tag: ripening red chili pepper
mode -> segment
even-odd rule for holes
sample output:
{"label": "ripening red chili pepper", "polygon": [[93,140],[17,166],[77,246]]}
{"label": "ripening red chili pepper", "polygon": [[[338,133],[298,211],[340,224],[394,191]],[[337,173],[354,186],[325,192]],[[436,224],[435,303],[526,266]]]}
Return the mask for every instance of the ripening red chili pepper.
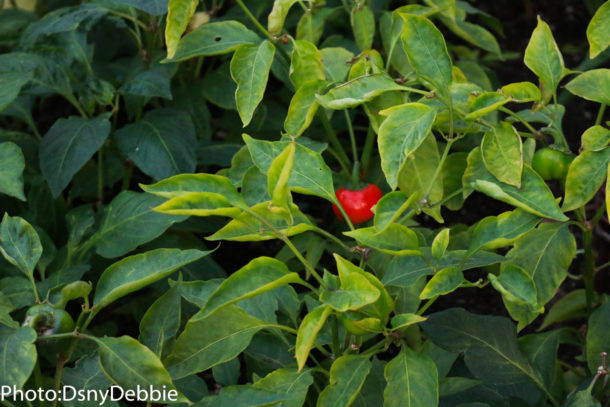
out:
{"label": "ripening red chili pepper", "polygon": [[[352,190],[344,188],[339,188],[336,192],[337,199],[353,224],[358,224],[366,221],[372,218],[374,215],[371,209],[379,200],[383,196],[381,191],[375,184],[368,184],[364,189],[358,190]],[[344,220],[343,216],[338,207],[333,204],[333,210],[335,214],[339,219]]]}

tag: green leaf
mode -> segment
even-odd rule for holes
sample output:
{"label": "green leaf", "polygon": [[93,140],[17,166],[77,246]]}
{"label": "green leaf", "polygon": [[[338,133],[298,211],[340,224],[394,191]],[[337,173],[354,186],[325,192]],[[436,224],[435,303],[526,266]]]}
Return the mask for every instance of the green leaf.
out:
{"label": "green leaf", "polygon": [[538,329],[540,331],[555,323],[566,321],[573,319],[577,319],[585,317],[586,313],[586,294],[584,289],[577,289],[568,293],[552,305],[546,314],[542,323]]}
{"label": "green leaf", "polygon": [[524,54],[524,62],[527,67],[539,77],[541,88],[543,101],[548,101],[552,95],[556,93],[556,89],[564,74],[564,62],[560,51],[553,37],[551,30],[547,24],[538,16],[538,24],[533,32]]}
{"label": "green leaf", "polygon": [[441,33],[427,18],[409,14],[400,14],[404,21],[403,26],[402,38],[403,46],[408,58],[410,64],[415,72],[422,78],[432,84],[433,87],[444,93],[448,92],[448,88],[452,81],[452,66],[449,54],[443,37]]}
{"label": "green leaf", "polygon": [[565,184],[565,198],[562,207],[564,211],[574,210],[583,206],[593,198],[602,185],[607,176],[606,168],[610,162],[610,149],[608,147],[600,151],[585,151],[575,158],[573,162],[569,166]]}
{"label": "green leaf", "polygon": [[523,168],[522,145],[521,138],[513,127],[513,126],[506,122],[500,122],[493,130],[485,133],[481,145],[482,157],[486,167],[499,181],[520,188]]}
{"label": "green leaf", "polygon": [[274,159],[267,174],[268,182],[268,190],[269,194],[272,198],[272,210],[280,210],[290,214],[289,209],[292,202],[292,197],[289,189],[287,185],[293,167],[296,143],[292,141],[284,150],[281,154]]}
{"label": "green leaf", "polygon": [[413,194],[407,198],[402,191],[394,191],[382,196],[382,197],[373,208],[374,214],[375,212],[374,225],[378,232],[383,232],[400,217],[405,210],[414,206],[417,202],[418,198],[418,194]]}
{"label": "green leaf", "polygon": [[334,8],[314,8],[313,10],[309,10],[303,14],[296,27],[296,39],[308,41],[314,44],[318,43],[323,34],[326,20],[333,14],[336,9]]}
{"label": "green leaf", "polygon": [[[508,262],[507,264],[501,271],[500,275],[496,277],[493,273],[488,275],[492,285],[497,291],[501,293],[504,299],[509,302],[515,302],[530,306],[531,311],[536,312],[537,298],[536,286],[532,277],[523,269]],[[516,316],[512,316],[516,319],[520,319]]]}
{"label": "green leaf", "polygon": [[[74,367],[64,369],[62,379],[63,384],[87,391],[104,391],[108,389],[112,383],[105,375],[101,367],[98,354],[92,354],[77,360]],[[66,401],[67,396],[61,403],[67,407],[90,407],[99,406],[99,401],[94,400],[82,401],[72,400],[74,401]],[[115,401],[106,400],[106,404],[111,407],[117,407],[120,405]]]}
{"label": "green leaf", "polygon": [[312,372],[309,370],[299,372],[294,368],[281,368],[270,373],[262,379],[255,382],[253,387],[263,389],[291,397],[287,400],[275,404],[276,407],[301,407],[305,401],[309,387],[313,382]]}
{"label": "green leaf", "polygon": [[238,216],[240,212],[239,208],[234,207],[224,196],[213,192],[193,192],[191,193],[186,193],[171,199],[154,208],[154,211],[174,215],[197,216],[225,216],[234,217]]}
{"label": "green leaf", "polygon": [[445,295],[460,287],[460,285],[466,281],[462,271],[459,267],[448,267],[436,272],[428,282],[418,297],[421,299],[430,299],[441,295]]}
{"label": "green leaf", "polygon": [[610,24],[610,3],[607,1],[599,7],[593,16],[587,28],[587,32],[586,33],[590,48],[590,59],[594,59],[610,45],[610,34],[607,29]]}
{"label": "green leaf", "polygon": [[429,316],[427,321],[420,324],[432,342],[446,350],[454,352],[463,352],[466,365],[474,377],[490,385],[515,385],[520,383],[519,391],[523,391],[525,384],[532,382],[544,390],[544,385],[531,366],[528,360],[518,347],[516,332],[515,328],[511,321],[503,317],[478,315],[472,314],[460,308],[453,308],[435,313]]}
{"label": "green leaf", "polygon": [[596,125],[589,128],[581,135],[582,151],[598,151],[602,150],[610,144],[610,130],[607,129],[600,125]]}
{"label": "green leaf", "polygon": [[610,69],[594,69],[582,73],[572,80],[566,85],[566,89],[572,93],[578,96],[588,100],[608,105],[610,104]]}
{"label": "green leaf", "polygon": [[268,30],[271,35],[278,36],[282,31],[286,17],[290,9],[293,5],[297,3],[297,0],[275,0],[273,4],[272,10],[268,16]]}
{"label": "green leaf", "polygon": [[541,98],[541,94],[539,88],[530,82],[519,82],[506,85],[501,88],[502,93],[510,98],[512,101],[520,103],[533,102],[538,102]]}
{"label": "green leaf", "polygon": [[338,262],[338,272],[340,281],[340,285],[338,289],[322,289],[320,293],[320,301],[329,305],[336,311],[343,312],[350,310],[357,310],[365,306],[374,302],[380,298],[380,291],[360,272],[353,270],[353,268],[345,265],[346,261]]}
{"label": "green leaf", "polygon": [[432,256],[436,259],[441,259],[444,255],[446,251],[450,241],[450,234],[451,230],[448,228],[444,228],[436,235],[432,243],[431,248],[431,252]]}
{"label": "green leaf", "polygon": [[366,246],[371,247],[385,253],[400,256],[411,256],[420,254],[418,247],[418,239],[416,233],[404,225],[396,223],[391,223],[384,231],[380,232],[374,227],[361,228],[352,231],[344,232],[344,234],[355,239]]}
{"label": "green leaf", "polygon": [[255,387],[249,384],[244,385],[234,385],[221,388],[217,396],[213,396],[209,395],[203,398],[200,403],[194,405],[198,407],[207,407],[231,405],[237,407],[257,407],[278,406],[283,404],[283,402],[290,400],[290,395],[278,393],[271,391]]}
{"label": "green leaf", "polygon": [[394,80],[385,73],[377,73],[369,75],[360,76],[336,87],[330,90],[325,95],[317,95],[316,98],[319,104],[328,109],[342,110],[348,108],[357,106],[374,98],[386,92],[396,90],[404,90],[403,87],[394,82]]}
{"label": "green leaf", "polygon": [[332,310],[330,306],[326,305],[321,305],[307,314],[303,319],[298,329],[295,348],[295,355],[298,366],[298,370],[300,373],[305,365],[311,349],[315,342],[317,336],[327,319]]}
{"label": "green leaf", "polygon": [[497,110],[497,109],[510,101],[505,95],[497,92],[483,92],[473,97],[469,96],[468,103],[470,113],[467,114],[464,118],[465,120],[470,121],[478,119]]}
{"label": "green leaf", "polygon": [[602,407],[601,403],[593,397],[592,392],[593,387],[595,384],[596,380],[591,380],[588,387],[582,389],[582,385],[569,394],[562,407]]}
{"label": "green leaf", "polygon": [[224,54],[232,52],[242,45],[247,44],[258,44],[261,40],[259,36],[239,22],[231,20],[207,23],[203,25],[184,36],[180,41],[173,57],[167,56],[173,62],[183,61],[198,56],[207,56]]}
{"label": "green leaf", "polygon": [[382,169],[391,188],[396,188],[398,181],[398,174],[411,154],[421,145],[430,131],[436,117],[435,110],[425,105],[418,103],[409,103],[395,110],[384,120],[379,129],[378,136],[379,153],[381,158]]}
{"label": "green leaf", "polygon": [[345,355],[336,359],[331,366],[329,384],[320,394],[317,403],[317,407],[348,406],[352,404],[360,391],[369,372],[372,366],[371,362],[365,356],[353,355]]}
{"label": "green leaf", "polygon": [[486,29],[479,25],[474,24],[458,19],[453,19],[440,16],[442,22],[454,32],[454,33],[470,43],[489,52],[499,55],[501,54],[500,48],[493,34]]}
{"label": "green leaf", "polygon": [[160,235],[175,222],[182,221],[184,217],[167,215],[155,212],[151,209],[162,203],[163,199],[146,194],[129,191],[125,191],[117,195],[105,209],[98,231],[90,239],[89,244],[95,244],[97,253],[101,256],[107,258],[114,258],[126,254],[140,245],[152,240]]}
{"label": "green leaf", "polygon": [[266,40],[258,45],[242,45],[235,52],[231,60],[230,69],[232,78],[237,84],[237,89],[235,95],[237,109],[245,128],[251,121],[255,110],[259,103],[262,101],[275,51],[274,45],[270,41]]}
{"label": "green leaf", "polygon": [[120,298],[155,282],[166,278],[181,267],[208,255],[211,251],[204,252],[197,250],[157,249],[122,259],[109,267],[103,272],[97,284],[93,304],[98,310],[104,307]]}
{"label": "green leaf", "polygon": [[154,16],[160,16],[167,13],[168,9],[168,0],[117,0],[115,1],[122,4],[126,4],[137,9],[145,12]]}
{"label": "green leaf", "polygon": [[295,137],[299,137],[309,126],[313,120],[319,106],[316,100],[316,94],[320,92],[327,86],[327,82],[323,81],[311,81],[304,84],[298,88],[291,100],[286,118],[284,123],[284,127],[288,135]]}
{"label": "green leaf", "polygon": [[269,209],[271,202],[263,202],[252,207],[249,212],[243,212],[238,216],[212,235],[205,239],[212,241],[220,240],[243,241],[261,241],[273,239],[279,238],[260,218],[264,218],[267,223],[273,225],[274,229],[288,237],[302,233],[316,228],[306,216],[293,203],[290,207],[290,216],[286,217],[284,213],[274,213]]}
{"label": "green leaf", "polygon": [[598,367],[602,365],[602,359],[600,355],[601,352],[607,352],[610,348],[610,333],[608,330],[608,322],[610,319],[610,303],[606,302],[593,312],[589,318],[588,323],[588,328],[586,338],[586,350],[587,362],[590,372],[597,372]]}
{"label": "green leaf", "polygon": [[6,260],[15,266],[33,282],[33,272],[42,254],[43,250],[39,237],[36,231],[27,221],[20,217],[11,217],[5,211],[0,227],[0,251]]}
{"label": "green leaf", "polygon": [[297,91],[304,85],[312,81],[324,81],[326,77],[324,70],[322,55],[313,43],[303,40],[294,41],[289,76],[291,82]]}
{"label": "green leaf", "polygon": [[490,216],[483,219],[477,223],[473,230],[469,248],[469,252],[473,253],[481,249],[492,250],[509,245],[521,236],[534,228],[538,223],[541,220],[539,216],[529,213],[522,209],[516,209],[513,211],[505,212],[497,216]]}
{"label": "green leaf", "polygon": [[104,372],[112,382],[118,384],[124,389],[136,390],[138,386],[147,388],[151,386],[156,389],[164,388],[168,391],[175,390],[177,401],[184,402],[188,401],[183,395],[179,395],[168,373],[159,358],[149,349],[133,338],[124,335],[118,338],[107,337],[99,338],[92,337],[98,345],[100,363]]}
{"label": "green leaf", "polygon": [[196,151],[192,146],[196,144],[196,136],[195,129],[189,114],[183,110],[165,109],[157,109],[146,113],[142,119],[134,123],[129,124],[116,131],[113,136],[122,154],[132,160],[138,168],[148,175],[157,180],[163,179],[177,174],[194,171],[197,163]]}
{"label": "green leaf", "polygon": [[206,370],[221,363],[231,360],[247,347],[255,333],[269,326],[269,324],[250,316],[235,305],[229,305],[204,318],[187,322],[185,329],[177,339],[173,351],[163,362],[173,378],[177,379]]}
{"label": "green leaf", "polygon": [[0,356],[0,386],[16,386],[17,389],[21,389],[31,375],[37,360],[37,356],[36,347],[34,343],[37,337],[35,330],[29,327],[22,327],[17,330],[0,325],[0,348],[3,350]]}
{"label": "green leaf", "polygon": [[35,300],[31,281],[23,277],[7,277],[0,279],[0,305],[9,306],[11,311],[20,308],[34,304]]}
{"label": "green leaf", "polygon": [[167,58],[172,59],[176,55],[180,39],[188,26],[189,22],[195,11],[199,2],[198,0],[169,0],[167,17],[166,17],[165,40],[167,48]]}
{"label": "green leaf", "polygon": [[437,369],[433,361],[427,356],[423,354],[417,353],[406,346],[402,346],[400,353],[387,363],[384,373],[387,383],[384,392],[384,407],[401,407],[405,406],[414,407],[433,407],[438,406],[439,393],[438,384],[438,374]]}
{"label": "green leaf", "polygon": [[24,201],[26,200],[23,189],[24,188],[23,179],[23,172],[25,168],[25,160],[21,149],[15,144],[11,142],[2,142],[0,145],[0,193],[8,195]]}
{"label": "green leaf", "polygon": [[343,82],[345,79],[350,69],[349,62],[354,56],[353,53],[344,48],[338,47],[329,47],[319,50],[322,56],[326,78],[330,81],[334,81]]}
{"label": "green leaf", "polygon": [[463,206],[464,200],[463,194],[458,193],[462,188],[462,178],[467,166],[467,159],[468,153],[464,152],[455,152],[448,155],[446,159],[442,170],[443,188],[443,196],[448,197],[453,194],[454,196],[450,199],[445,201],[444,205],[449,209],[454,211],[459,209]]}
{"label": "green leaf", "polygon": [[119,93],[133,95],[148,97],[159,97],[172,100],[171,83],[171,79],[175,71],[175,67],[171,65],[154,65],[153,67],[145,71],[140,72],[125,82],[118,90]]}
{"label": "green leaf", "polygon": [[[435,270],[439,270],[451,267],[463,266],[461,270],[466,270],[481,267],[506,261],[504,257],[492,252],[481,251],[471,256],[466,250],[456,250],[448,251],[443,258],[437,260],[432,257],[429,249],[421,248],[428,262],[419,256],[413,257],[396,257],[391,260],[383,277],[382,282],[387,286],[408,287],[417,281],[420,277],[434,274]],[[462,264],[467,255],[467,260]]]}
{"label": "green leaf", "polygon": [[352,9],[350,15],[350,20],[355,40],[358,47],[361,51],[369,49],[372,47],[375,31],[375,17],[370,7],[364,3],[356,3]]}
{"label": "green leaf", "polygon": [[555,380],[558,366],[557,354],[561,337],[563,334],[562,330],[553,330],[553,331],[537,334],[530,334],[519,338],[519,346],[529,359],[532,366],[540,375],[545,385],[550,389]]}
{"label": "green leaf", "polygon": [[89,119],[73,116],[66,119],[61,118],[55,122],[44,136],[40,145],[39,160],[41,171],[49,186],[55,199],[70,182],[72,178],[89,160],[97,150],[101,148],[110,133],[111,126],[109,120],[109,114],[103,114],[93,119]]}
{"label": "green leaf", "polygon": [[410,313],[404,313],[395,315],[392,319],[391,322],[392,329],[396,330],[401,329],[426,320],[427,318],[416,314]]}
{"label": "green leaf", "polygon": [[277,288],[290,283],[298,283],[302,281],[297,273],[290,272],[286,265],[280,261],[273,258],[263,256],[253,259],[246,265],[232,274],[214,291],[200,311],[192,317],[191,321],[196,321],[205,317],[226,306]]}
{"label": "green leaf", "polygon": [[[513,265],[520,267],[530,275],[535,285],[537,294],[537,312],[529,312],[519,318],[520,328],[534,319],[539,312],[543,312],[543,307],[556,293],[560,285],[567,276],[567,271],[576,253],[576,242],[574,236],[570,233],[568,223],[543,223],[535,229],[522,236],[515,242],[514,246],[506,255],[510,263],[502,264],[502,270]],[[514,310],[510,314],[514,314],[520,310]],[[522,315],[526,311],[520,311]]]}
{"label": "green leaf", "polygon": [[10,105],[18,96],[23,86],[30,81],[32,75],[28,72],[0,72],[0,112]]}
{"label": "green leaf", "polygon": [[153,351],[157,356],[161,357],[164,347],[167,343],[177,332],[180,324],[181,310],[181,301],[180,284],[177,283],[156,300],[145,313],[140,322],[139,327],[140,332],[139,341]]}
{"label": "green leaf", "polygon": [[[295,154],[294,163],[288,185],[294,192],[310,195],[318,196],[334,203],[336,200],[330,168],[326,164],[320,153],[313,151],[308,148],[298,144],[295,147]],[[285,148],[289,142],[271,142],[254,139],[244,133],[243,137],[254,163],[263,173],[267,173],[273,161]]]}
{"label": "green leaf", "polygon": [[[424,140],[414,153],[409,156],[398,175],[398,186],[408,197],[416,193],[422,198],[426,197],[428,203],[435,203],[441,200],[443,196],[443,181],[441,177],[437,177],[434,184],[430,185],[437,168],[440,164],[440,157],[436,140],[431,132]],[[433,208],[428,208],[424,207],[423,211],[442,224],[443,220],[440,213],[440,206]]]}
{"label": "green leaf", "polygon": [[476,190],[499,200],[523,209],[526,211],[536,215],[560,221],[564,221],[568,220],[559,207],[552,193],[542,178],[526,164],[523,168],[523,172],[521,182],[521,188],[517,188],[513,186],[499,182],[486,168],[483,161],[480,148],[475,148],[470,153],[468,157],[468,166],[463,178],[463,185]]}

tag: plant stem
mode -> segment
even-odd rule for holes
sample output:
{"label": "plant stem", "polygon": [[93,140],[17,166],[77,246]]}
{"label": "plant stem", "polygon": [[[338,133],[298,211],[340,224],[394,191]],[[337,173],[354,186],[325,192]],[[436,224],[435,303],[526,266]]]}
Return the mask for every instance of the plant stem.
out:
{"label": "plant stem", "polygon": [[595,125],[600,125],[603,119],[604,113],[606,108],[606,104],[601,104],[599,109],[598,114],[596,118]]}
{"label": "plant stem", "polygon": [[372,153],[374,145],[375,137],[375,133],[373,127],[369,125],[366,138],[361,157],[361,168],[363,175],[367,175],[370,164],[370,160]]}
{"label": "plant stem", "polygon": [[428,197],[437,179],[441,172],[451,147],[455,140],[456,139],[450,138],[447,142],[445,148],[431,180],[423,197],[423,201],[428,201]]}
{"label": "plant stem", "polygon": [[131,21],[136,24],[140,27],[145,30],[148,30],[148,26],[143,22],[138,19],[137,18],[127,14],[116,11],[109,9],[108,8],[108,12],[115,15],[126,19]]}
{"label": "plant stem", "polygon": [[324,110],[318,110],[318,115],[326,132],[328,140],[333,146],[340,158],[342,167],[349,168],[349,164],[350,160],[345,151],[345,150],[338,139],[336,134]]}
{"label": "plant stem", "polygon": [[526,121],[514,112],[511,110],[501,106],[498,110],[499,110],[511,116],[516,119],[525,126],[528,130],[534,134],[536,134],[538,131]]}
{"label": "plant stem", "polygon": [[430,299],[418,310],[416,314],[421,316],[426,311],[427,311],[430,306],[434,304],[434,303],[439,297],[440,296],[435,296]]}
{"label": "plant stem", "polygon": [[348,246],[342,241],[334,235],[321,228],[317,228],[316,227],[315,232],[319,233],[335,242],[336,243],[341,247],[348,252],[352,252],[351,248]]}
{"label": "plant stem", "polygon": [[591,227],[587,227],[583,233],[583,245],[585,253],[583,277],[585,286],[587,315],[590,315],[592,311],[595,292],[594,289],[595,265],[595,260],[592,245],[592,239],[593,231]]}

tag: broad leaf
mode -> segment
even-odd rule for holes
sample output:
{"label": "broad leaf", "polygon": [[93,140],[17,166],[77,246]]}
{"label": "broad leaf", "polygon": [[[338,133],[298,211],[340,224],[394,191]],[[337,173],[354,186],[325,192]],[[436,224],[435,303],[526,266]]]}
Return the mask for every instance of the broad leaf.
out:
{"label": "broad leaf", "polygon": [[510,394],[517,391],[523,391],[525,386],[530,383],[536,384],[540,389],[545,390],[544,385],[518,346],[515,328],[511,321],[503,317],[476,315],[459,308],[453,308],[435,313],[429,316],[427,321],[420,324],[432,342],[446,350],[454,352],[464,352],[464,360],[468,368],[475,378],[491,385],[503,386],[506,392]]}
{"label": "broad leaf", "polygon": [[297,362],[299,371],[301,371],[305,365],[311,349],[314,345],[317,336],[327,319],[332,310],[330,306],[326,305],[320,305],[320,306],[308,313],[303,319],[298,329],[295,348],[295,355]]}
{"label": "broad leaf", "polygon": [[272,10],[268,16],[268,30],[271,35],[279,35],[281,32],[286,18],[290,9],[293,5],[297,3],[297,0],[275,0],[273,4]]}
{"label": "broad leaf", "polygon": [[553,37],[550,27],[538,16],[538,24],[533,32],[525,52],[524,59],[525,65],[539,77],[541,86],[543,101],[548,101],[552,95],[556,93],[557,86],[564,74],[564,62],[560,51]]}
{"label": "broad leaf", "polygon": [[[62,380],[63,384],[87,391],[104,391],[108,389],[112,383],[105,375],[101,367],[98,354],[93,354],[77,360],[73,368],[68,368],[63,371]],[[99,406],[99,401],[94,399],[86,401],[68,401],[66,396],[61,403],[68,407],[90,407]],[[105,404],[111,407],[119,407],[118,402],[107,400]]]}
{"label": "broad leaf", "polygon": [[250,316],[235,305],[230,305],[220,309],[207,317],[188,322],[185,328],[176,341],[173,351],[163,362],[173,378],[177,379],[206,370],[216,365],[233,359],[247,347],[255,333],[270,325]]}
{"label": "broad leaf", "polygon": [[417,74],[441,92],[446,93],[452,81],[452,67],[451,62],[444,39],[441,33],[427,18],[409,14],[400,14],[404,21],[403,25],[402,40],[404,49],[408,57],[409,63]]}
{"label": "broad leaf", "polygon": [[43,250],[39,237],[36,231],[27,221],[20,217],[12,217],[5,211],[0,227],[0,252],[8,262],[14,265],[32,281],[34,270],[42,254]]}
{"label": "broad leaf", "polygon": [[0,145],[0,193],[2,193],[16,198],[25,201],[25,197],[23,189],[23,173],[25,166],[25,160],[21,149],[15,144],[11,142],[2,142]]}
{"label": "broad leaf", "polygon": [[500,181],[514,186],[520,189],[523,168],[522,145],[521,138],[513,127],[509,124],[505,122],[500,122],[494,129],[485,133],[481,144],[482,158],[488,170]]}
{"label": "broad leaf", "polygon": [[177,174],[191,172],[195,170],[197,160],[196,153],[192,146],[196,144],[196,132],[190,116],[186,111],[170,109],[156,109],[145,114],[141,120],[127,125],[116,131],[113,136],[122,154],[133,161],[144,173],[157,180],[163,179]]}
{"label": "broad leaf", "polygon": [[541,219],[539,216],[529,213],[522,209],[517,209],[510,212],[505,212],[497,216],[490,216],[483,219],[477,223],[473,230],[469,248],[469,252],[473,253],[481,249],[485,249],[490,250],[510,245],[515,240],[535,227]]}
{"label": "broad leaf", "polygon": [[167,18],[166,16],[165,39],[167,50],[167,58],[172,59],[175,55],[182,35],[188,26],[188,24],[196,9],[198,4],[198,0],[169,0]]}
{"label": "broad leaf", "polygon": [[214,291],[200,311],[190,320],[193,322],[199,320],[228,305],[246,299],[291,283],[298,283],[302,281],[297,273],[290,272],[286,265],[280,261],[269,257],[259,257],[252,260],[246,265],[232,274]]}
{"label": "broad leaf", "polygon": [[210,253],[197,250],[158,249],[125,258],[108,267],[102,274],[97,284],[93,304],[98,310],[104,307],[120,298],[155,282],[166,278],[181,267],[205,256]]}
{"label": "broad leaf", "polygon": [[228,20],[229,21],[214,22],[205,24],[189,33],[182,38],[178,44],[174,57],[169,57],[173,63],[199,56],[206,56],[230,53],[242,45],[247,44],[256,44],[261,41],[260,37],[255,33],[247,28],[242,24],[236,21]]}
{"label": "broad leaf", "polygon": [[472,188],[487,195],[515,206],[536,215],[560,221],[564,221],[568,220],[559,207],[552,193],[542,178],[526,164],[523,168],[523,173],[521,181],[521,188],[519,188],[499,182],[487,169],[483,161],[481,152],[479,148],[474,148],[468,156],[468,166],[463,178],[463,185],[468,188]]}
{"label": "broad leaf", "polygon": [[414,407],[434,407],[438,405],[439,392],[438,385],[438,374],[437,369],[433,361],[427,356],[423,354],[417,353],[406,346],[402,346],[400,353],[396,356],[386,365],[384,373],[387,383],[384,392],[384,407],[401,407],[405,406]]}
{"label": "broad leaf", "polygon": [[[107,337],[95,338],[98,348],[100,363],[105,374],[115,383],[126,389],[136,390],[140,386],[152,387],[158,389],[176,390],[168,373],[159,359],[152,351],[133,338],[125,335],[118,338]],[[177,401],[186,402],[187,400],[183,395],[179,395]]]}
{"label": "broad leaf", "polygon": [[16,72],[0,72],[0,112],[10,105],[18,96],[23,86],[30,81],[31,77],[30,73]]}
{"label": "broad leaf", "polygon": [[585,130],[581,137],[582,151],[599,151],[610,145],[610,130],[607,129],[600,125],[595,125]]}
{"label": "broad leaf", "polygon": [[587,71],[577,76],[566,85],[566,89],[572,93],[585,99],[596,102],[608,105],[610,104],[610,69],[604,68],[606,69],[596,69]]}
{"label": "broad leaf", "polygon": [[324,70],[322,55],[315,45],[308,41],[298,40],[294,42],[289,75],[290,80],[297,91],[305,84],[312,81],[324,81],[326,77]]}
{"label": "broad leaf", "polygon": [[337,290],[329,289],[322,289],[320,293],[320,301],[327,304],[335,310],[340,312],[344,312],[350,310],[357,310],[368,304],[375,302],[380,296],[380,291],[362,274],[354,271],[347,267],[338,267],[338,272],[340,281],[340,285]]}
{"label": "broad leaf", "polygon": [[318,103],[324,107],[330,109],[340,110],[357,106],[374,98],[386,92],[396,90],[404,90],[404,88],[393,81],[391,77],[384,73],[377,73],[375,74],[361,76],[338,86],[330,90],[326,94],[316,96]]}
{"label": "broad leaf", "polygon": [[[294,163],[288,185],[294,192],[318,196],[334,203],[337,203],[332,180],[332,174],[329,168],[320,154],[307,148],[298,144],[295,147],[295,152]],[[245,141],[251,156],[254,163],[262,172],[267,173],[273,161],[285,148],[289,142],[271,142],[254,139],[246,135],[242,135]]]}
{"label": "broad leaf", "polygon": [[372,365],[366,356],[352,355],[346,355],[340,357],[333,362],[330,371],[329,385],[320,393],[316,407],[347,406],[352,404],[360,391]]}
{"label": "broad leaf", "polygon": [[171,79],[175,71],[174,67],[170,65],[157,65],[145,71],[140,72],[124,83],[118,90],[119,93],[147,97],[160,97],[172,100],[171,85]]}
{"label": "broad leaf", "polygon": [[162,203],[163,199],[147,194],[128,191],[124,191],[115,197],[111,203],[106,207],[98,230],[90,239],[88,243],[96,246],[96,252],[103,257],[114,258],[126,254],[140,245],[149,241],[160,235],[175,222],[184,220],[183,216],[172,216],[154,212],[152,209]]}
{"label": "broad leaf", "polygon": [[155,16],[160,16],[167,13],[168,7],[168,0],[116,0],[116,2],[129,5],[137,9],[145,12]]}
{"label": "broad leaf", "polygon": [[594,59],[610,45],[610,34],[607,28],[610,24],[610,3],[606,0],[597,10],[588,25],[587,30],[587,37],[590,47],[590,59]]}
{"label": "broad leaf", "polygon": [[275,370],[260,380],[254,383],[254,387],[271,391],[288,396],[289,399],[274,405],[277,407],[301,407],[305,401],[308,389],[313,382],[312,372],[309,370],[299,372],[294,368],[284,368]]}
{"label": "broad leaf", "polygon": [[53,197],[57,197],[70,182],[72,178],[89,160],[97,150],[101,148],[109,135],[111,126],[109,120],[109,114],[103,114],[93,119],[89,119],[73,116],[66,119],[61,118],[55,122],[44,136],[40,146],[39,158],[40,168],[51,190]]}
{"label": "broad leaf", "polygon": [[441,295],[445,295],[460,287],[460,285],[466,281],[462,272],[459,267],[448,267],[436,272],[428,282],[418,297],[421,299],[430,299]]}
{"label": "broad leaf", "polygon": [[[469,255],[466,250],[456,250],[448,251],[444,257],[439,260],[437,260],[427,254],[431,253],[423,247],[422,252],[426,255],[427,261],[420,257],[396,257],[391,260],[383,277],[382,281],[386,286],[409,287],[421,277],[434,274],[437,271],[449,267],[456,267],[461,265],[463,270],[481,267],[506,261],[504,257],[492,252],[481,251],[473,255]],[[466,261],[463,260],[467,257]]]}
{"label": "broad leaf", "polygon": [[180,284],[177,283],[167,291],[153,303],[143,316],[139,325],[140,334],[138,339],[143,344],[153,351],[157,356],[161,357],[165,345],[177,332],[180,324],[181,308],[181,299]]}
{"label": "broad leaf", "polygon": [[381,165],[387,181],[391,188],[396,188],[398,181],[398,174],[411,154],[419,147],[429,133],[436,116],[434,109],[419,103],[410,103],[394,111],[384,120],[379,129],[378,136],[379,153],[381,158]]}
{"label": "broad leaf", "polygon": [[37,356],[36,347],[34,343],[37,337],[35,330],[29,327],[23,327],[16,330],[0,325],[0,347],[3,351],[0,355],[0,385],[9,387],[16,386],[17,389],[21,389],[31,375],[37,360]]}
{"label": "broad leaf", "polygon": [[364,3],[356,3],[352,9],[350,16],[351,25],[356,43],[359,49],[363,51],[371,48],[373,42],[375,31],[375,18],[373,12],[369,6]]}
{"label": "broad leaf", "polygon": [[258,45],[243,45],[236,50],[231,61],[230,69],[232,78],[237,84],[237,89],[235,94],[237,110],[242,120],[243,126],[246,127],[251,121],[257,106],[262,101],[275,51],[274,45],[270,41],[266,40]]}
{"label": "broad leaf", "polygon": [[588,327],[586,339],[586,350],[587,362],[590,372],[597,372],[598,367],[601,366],[602,359],[600,355],[601,352],[607,352],[610,348],[610,333],[608,330],[608,322],[610,319],[610,303],[606,302],[593,312],[589,318],[588,323]]}
{"label": "broad leaf", "polygon": [[383,196],[374,207],[373,210],[375,214],[374,225],[378,232],[383,232],[399,218],[403,213],[407,209],[415,206],[418,196],[417,194],[413,194],[407,198],[402,191],[393,191]]}
{"label": "broad leaf", "polygon": [[355,239],[366,246],[371,247],[385,253],[400,256],[411,256],[419,254],[418,245],[418,239],[416,233],[404,225],[397,223],[392,223],[380,233],[375,227],[362,228],[347,232],[344,232],[344,234]]}
{"label": "broad leaf", "polygon": [[284,123],[284,127],[289,136],[299,137],[309,126],[313,120],[319,106],[316,98],[316,94],[322,91],[328,84],[324,81],[310,81],[299,87],[291,99],[286,118]]}
{"label": "broad leaf", "polygon": [[593,198],[602,185],[607,176],[606,168],[610,162],[610,148],[607,147],[599,151],[585,151],[575,158],[573,162],[569,166],[565,184],[565,198],[562,207],[564,211],[574,210],[583,206]]}

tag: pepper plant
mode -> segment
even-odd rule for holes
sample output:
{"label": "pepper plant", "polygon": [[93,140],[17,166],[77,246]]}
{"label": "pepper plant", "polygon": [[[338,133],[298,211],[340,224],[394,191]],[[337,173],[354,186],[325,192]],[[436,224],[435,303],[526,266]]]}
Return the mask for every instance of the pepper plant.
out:
{"label": "pepper plant", "polygon": [[[308,0],[98,0],[78,2],[40,1],[32,12],[14,6],[0,11],[0,225],[0,377],[5,405],[93,405],[91,400],[15,401],[13,390],[74,388],[102,392],[112,385],[174,390],[178,397],[139,401],[199,406],[414,406],[601,406],[610,403],[606,354],[610,348],[610,292],[595,282],[606,270],[609,244],[600,231],[608,226],[610,151],[610,132],[605,109],[610,103],[610,69],[603,68],[610,56],[610,0],[595,9],[587,28],[587,63],[568,68],[548,22],[540,17],[521,56],[532,81],[501,84],[492,69],[510,57],[499,48],[500,21],[466,1]],[[591,120],[573,115],[570,106],[576,99],[598,112]],[[584,134],[565,134],[563,120],[588,121]],[[130,405],[125,398],[107,404]]]}

